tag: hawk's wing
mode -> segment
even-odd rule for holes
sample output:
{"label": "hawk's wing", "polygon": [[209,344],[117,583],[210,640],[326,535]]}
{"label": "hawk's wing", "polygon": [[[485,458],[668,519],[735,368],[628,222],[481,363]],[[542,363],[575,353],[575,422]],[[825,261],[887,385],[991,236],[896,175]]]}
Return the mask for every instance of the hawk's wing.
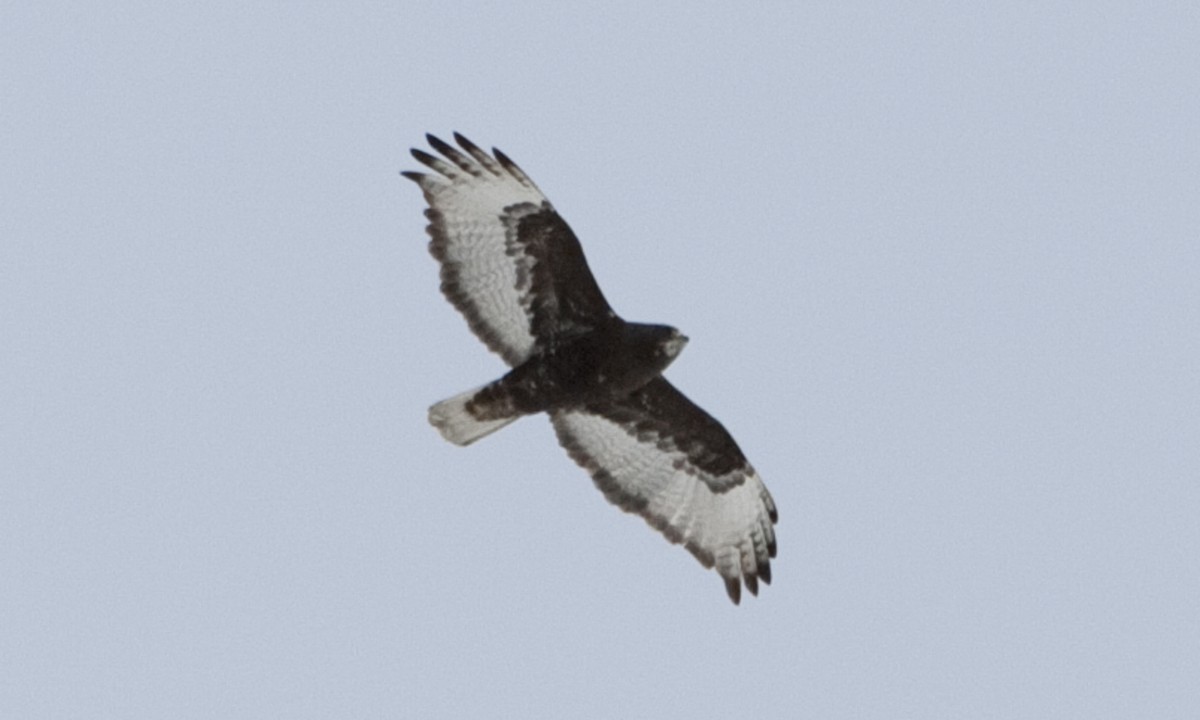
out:
{"label": "hawk's wing", "polygon": [[431,173],[406,172],[402,174],[418,183],[428,203],[430,251],[441,264],[442,291],[484,343],[514,366],[527,359],[539,341],[552,334],[578,326],[589,327],[614,316],[589,269],[576,236],[528,176],[499,150],[493,150],[494,157],[455,132],[461,151],[429,134],[429,144],[443,155],[443,159],[414,148],[413,156],[435,172]]}
{"label": "hawk's wing", "polygon": [[661,376],[625,399],[550,412],[560,442],[575,461],[588,470],[609,500],[626,511],[636,512],[674,543],[682,543],[705,567],[714,567],[723,578],[731,600],[740,601],[740,579],[756,595],[760,578],[765,584],[771,581],[770,560],[776,553],[774,526],[778,514],[768,490],[722,425],[689,400]]}

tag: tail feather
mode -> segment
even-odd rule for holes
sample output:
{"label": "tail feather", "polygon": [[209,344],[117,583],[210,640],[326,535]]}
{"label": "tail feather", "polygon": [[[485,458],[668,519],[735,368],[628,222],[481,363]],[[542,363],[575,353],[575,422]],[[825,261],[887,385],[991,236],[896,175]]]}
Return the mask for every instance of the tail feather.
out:
{"label": "tail feather", "polygon": [[465,446],[500,429],[518,419],[521,415],[513,415],[499,418],[479,419],[465,406],[485,386],[468,391],[437,403],[430,407],[428,416],[431,424],[436,427],[445,439],[457,445]]}

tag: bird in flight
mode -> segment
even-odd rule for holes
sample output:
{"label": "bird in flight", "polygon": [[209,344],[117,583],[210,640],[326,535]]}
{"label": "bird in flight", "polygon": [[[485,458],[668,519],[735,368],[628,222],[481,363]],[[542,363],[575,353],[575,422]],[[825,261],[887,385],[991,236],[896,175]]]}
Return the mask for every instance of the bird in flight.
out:
{"label": "bird in flight", "polygon": [[456,132],[457,148],[430,134],[426,140],[441,157],[414,148],[411,155],[431,171],[401,173],[418,184],[428,205],[430,251],[440,264],[441,290],[476,335],[512,368],[504,377],[432,405],[428,419],[448,441],[464,447],[526,415],[547,412],[562,447],[591,477],[609,501],[626,511],[639,514],[671,542],[684,545],[705,567],[716,568],[733,603],[740,601],[742,583],[753,594],[771,581],[770,559],[776,557],[776,507],[768,490],[726,429],[661,375],[682,350],[688,339],[672,326],[626,322],[612,310],[592,275],[575,234],[526,173],[498,149],[488,153]]}

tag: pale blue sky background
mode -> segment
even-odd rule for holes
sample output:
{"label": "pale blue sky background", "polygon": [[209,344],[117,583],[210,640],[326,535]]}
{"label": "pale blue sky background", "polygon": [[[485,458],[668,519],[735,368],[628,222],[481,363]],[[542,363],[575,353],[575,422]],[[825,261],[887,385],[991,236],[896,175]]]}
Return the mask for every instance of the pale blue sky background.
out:
{"label": "pale blue sky background", "polygon": [[[1200,714],[1200,18],[1195,3],[798,3],[398,4],[5,4],[0,13],[0,718],[700,718],[1193,718]],[[627,319],[674,323],[693,339],[668,376],[732,430],[773,491],[781,512],[774,586],[733,608],[715,575],[609,504],[557,446],[545,418],[529,418],[466,450],[447,445],[425,422],[426,406],[504,371],[439,294],[417,189],[398,175],[427,130],[504,148],[533,176],[577,230],[606,295]]]}

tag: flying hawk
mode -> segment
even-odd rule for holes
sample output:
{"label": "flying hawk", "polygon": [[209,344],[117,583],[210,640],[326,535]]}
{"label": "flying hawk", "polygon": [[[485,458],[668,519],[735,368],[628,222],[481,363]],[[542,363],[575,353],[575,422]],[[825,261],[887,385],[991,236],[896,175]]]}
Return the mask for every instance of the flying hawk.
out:
{"label": "flying hawk", "polygon": [[717,569],[734,604],[739,603],[742,582],[752,594],[771,580],[770,559],[776,556],[776,507],[766,487],[724,427],[681,393],[661,375],[683,348],[688,339],[670,326],[625,322],[611,309],[590,271],[577,237],[530,178],[498,149],[490,154],[455,132],[458,149],[430,134],[426,139],[442,158],[414,148],[412,156],[434,172],[403,172],[419,185],[427,202],[431,252],[441,265],[441,290],[480,339],[512,368],[504,377],[431,406],[428,419],[448,441],[465,446],[525,415],[547,412],[562,446],[591,476],[608,499],[625,511],[638,513],[671,542],[682,544],[706,567]]}

